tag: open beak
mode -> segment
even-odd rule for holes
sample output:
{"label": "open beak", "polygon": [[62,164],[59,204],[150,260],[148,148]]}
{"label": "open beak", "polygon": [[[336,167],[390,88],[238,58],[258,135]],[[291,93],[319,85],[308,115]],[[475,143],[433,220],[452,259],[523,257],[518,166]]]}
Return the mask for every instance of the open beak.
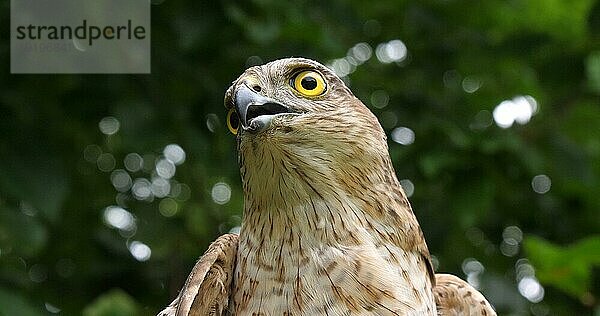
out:
{"label": "open beak", "polygon": [[239,88],[235,91],[234,105],[239,117],[243,130],[256,131],[263,129],[269,123],[271,118],[280,113],[293,113],[290,109],[273,99],[263,96],[246,86],[246,84],[241,84]]}

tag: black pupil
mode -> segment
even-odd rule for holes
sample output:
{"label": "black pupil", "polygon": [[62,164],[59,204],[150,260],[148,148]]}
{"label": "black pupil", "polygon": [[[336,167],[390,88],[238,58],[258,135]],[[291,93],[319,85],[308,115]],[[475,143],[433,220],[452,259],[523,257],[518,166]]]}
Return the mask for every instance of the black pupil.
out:
{"label": "black pupil", "polygon": [[314,77],[310,76],[305,76],[307,77],[302,78],[301,83],[302,87],[307,90],[314,90],[317,86],[318,85],[317,81]]}
{"label": "black pupil", "polygon": [[229,120],[230,120],[230,124],[233,129],[237,129],[239,126],[239,122],[237,114],[235,112],[231,114]]}

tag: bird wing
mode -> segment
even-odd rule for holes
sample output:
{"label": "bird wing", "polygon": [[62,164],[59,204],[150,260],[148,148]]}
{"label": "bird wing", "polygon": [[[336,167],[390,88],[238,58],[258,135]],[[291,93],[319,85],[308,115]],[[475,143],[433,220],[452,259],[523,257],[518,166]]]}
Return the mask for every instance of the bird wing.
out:
{"label": "bird wing", "polygon": [[497,314],[482,294],[466,282],[456,276],[448,274],[436,274],[436,285],[434,288],[434,293],[438,314],[441,316],[467,316],[471,315],[494,316]]}
{"label": "bird wing", "polygon": [[208,250],[204,254],[197,262],[188,277],[184,285],[176,299],[167,307],[156,316],[178,316],[211,315],[220,316],[226,311],[229,304],[229,299],[231,295],[231,286],[233,278],[238,242],[238,235],[234,234],[226,234],[221,236],[209,246]]}

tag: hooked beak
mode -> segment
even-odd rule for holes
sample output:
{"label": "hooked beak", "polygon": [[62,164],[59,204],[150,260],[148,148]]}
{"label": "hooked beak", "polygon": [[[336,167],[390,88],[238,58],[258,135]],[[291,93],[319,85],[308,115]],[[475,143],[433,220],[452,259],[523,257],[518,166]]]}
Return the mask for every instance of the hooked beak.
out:
{"label": "hooked beak", "polygon": [[243,129],[252,132],[258,131],[264,129],[275,115],[283,113],[292,113],[291,110],[274,99],[263,96],[246,86],[246,84],[242,84],[235,93],[234,105],[237,112]]}

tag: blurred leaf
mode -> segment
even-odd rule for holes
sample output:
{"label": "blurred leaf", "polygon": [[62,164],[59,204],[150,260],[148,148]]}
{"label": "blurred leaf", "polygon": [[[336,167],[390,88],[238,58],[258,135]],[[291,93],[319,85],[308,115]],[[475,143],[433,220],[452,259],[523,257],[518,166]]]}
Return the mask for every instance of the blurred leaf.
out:
{"label": "blurred leaf", "polygon": [[10,290],[2,287],[0,287],[0,316],[9,316],[13,315],[26,316],[32,316],[43,315],[47,314],[42,311],[41,307],[37,307],[26,299],[23,295],[11,289]]}
{"label": "blurred leaf", "polygon": [[4,207],[0,204],[0,248],[5,248],[13,249],[17,254],[30,258],[40,253],[47,241],[47,231],[45,227],[39,223],[36,217],[29,216],[17,210]]}
{"label": "blurred leaf", "polygon": [[591,153],[596,155],[600,154],[600,129],[596,128],[589,128],[600,122],[600,108],[597,102],[586,101],[579,103],[576,107],[572,108],[566,117],[562,121],[562,131],[580,145],[585,147]]}
{"label": "blurred leaf", "polygon": [[37,210],[49,221],[54,222],[58,220],[63,202],[68,191],[68,178],[59,154],[44,143],[31,143],[31,140],[37,138],[37,135],[29,135],[29,137],[5,146],[0,142],[0,155],[3,161],[0,165],[0,189],[12,197],[31,204]]}
{"label": "blurred leaf", "polygon": [[600,51],[595,51],[587,57],[585,61],[586,71],[589,86],[596,94],[600,94]]}
{"label": "blurred leaf", "polygon": [[451,152],[447,151],[440,151],[438,152],[431,152],[428,154],[423,156],[418,162],[425,175],[429,178],[434,178],[439,175],[442,171],[446,169],[450,169],[458,164],[460,158],[455,155]]}
{"label": "blurred leaf", "polygon": [[513,33],[527,31],[545,34],[560,40],[578,42],[586,35],[586,19],[594,3],[594,0],[575,0],[571,1],[553,0],[530,0],[528,1],[518,1],[502,2],[496,9],[492,16],[495,22],[497,27],[495,31],[505,36]]}
{"label": "blurred leaf", "polygon": [[83,310],[83,316],[126,316],[137,315],[141,312],[134,299],[127,293],[120,289],[114,289],[103,294],[98,297]]}
{"label": "blurred leaf", "polygon": [[494,183],[487,178],[483,177],[471,179],[465,180],[460,187],[456,188],[454,199],[454,203],[450,206],[452,214],[459,217],[461,227],[466,228],[479,225],[478,220],[483,220],[493,205],[494,195]]}
{"label": "blurred leaf", "polygon": [[536,269],[536,275],[542,283],[546,283],[554,286],[577,298],[587,295],[590,290],[591,276],[592,268],[600,265],[600,236],[592,236],[581,240],[567,247],[561,247],[553,244],[541,238],[533,236],[529,236],[525,240],[524,244],[527,255]]}

